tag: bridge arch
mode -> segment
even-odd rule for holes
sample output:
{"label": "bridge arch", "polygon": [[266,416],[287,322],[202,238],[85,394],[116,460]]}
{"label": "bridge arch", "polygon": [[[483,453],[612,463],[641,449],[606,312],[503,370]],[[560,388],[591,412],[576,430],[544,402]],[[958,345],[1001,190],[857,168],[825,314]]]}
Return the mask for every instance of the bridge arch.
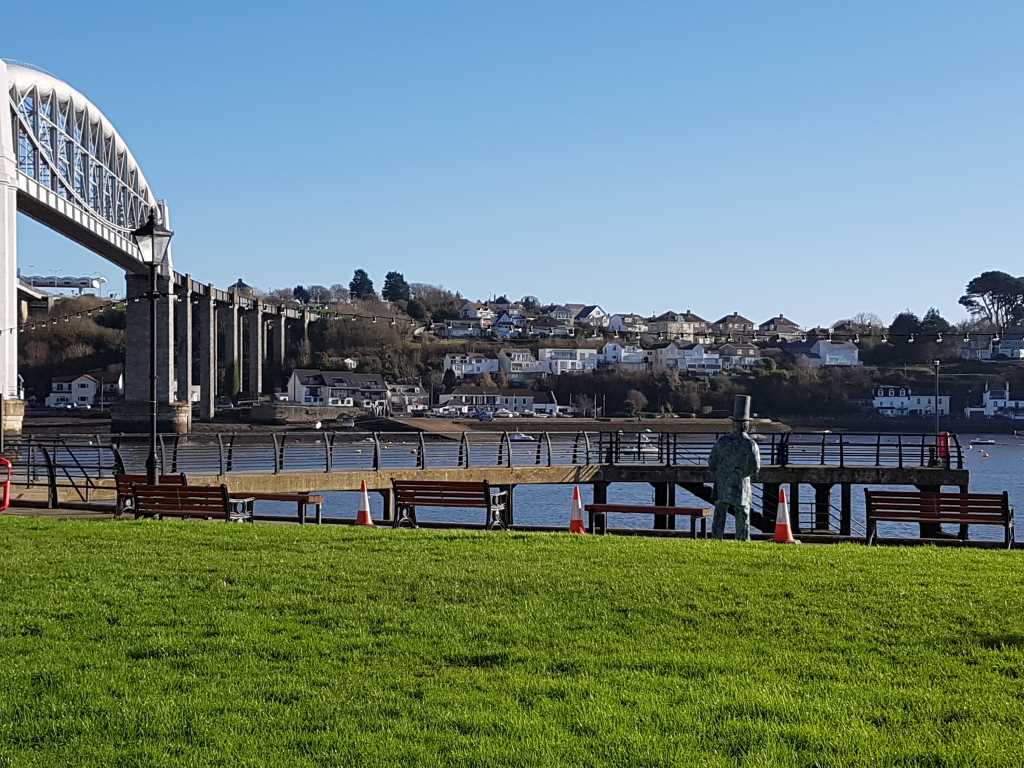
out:
{"label": "bridge arch", "polygon": [[[8,96],[8,113],[0,122],[0,390],[6,398],[17,398],[17,212],[23,213],[107,259],[130,273],[143,273],[147,268],[129,234],[144,221],[150,208],[156,205],[168,220],[167,206],[157,200],[136,158],[110,120],[89,98],[67,83],[35,67],[0,59],[0,89]],[[174,274],[169,260],[164,276]]]}

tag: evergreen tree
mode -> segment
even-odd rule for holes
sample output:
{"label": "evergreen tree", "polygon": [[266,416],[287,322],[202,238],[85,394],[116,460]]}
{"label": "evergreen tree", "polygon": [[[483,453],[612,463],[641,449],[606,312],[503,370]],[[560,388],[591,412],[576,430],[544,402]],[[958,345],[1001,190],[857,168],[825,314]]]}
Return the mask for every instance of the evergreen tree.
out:
{"label": "evergreen tree", "polygon": [[356,300],[375,298],[374,286],[366,271],[362,269],[356,269],[352,280],[349,285],[349,292],[351,297]]}
{"label": "evergreen tree", "polygon": [[387,273],[382,291],[382,298],[388,301],[408,301],[410,298],[410,289],[404,277],[400,272],[392,271]]}

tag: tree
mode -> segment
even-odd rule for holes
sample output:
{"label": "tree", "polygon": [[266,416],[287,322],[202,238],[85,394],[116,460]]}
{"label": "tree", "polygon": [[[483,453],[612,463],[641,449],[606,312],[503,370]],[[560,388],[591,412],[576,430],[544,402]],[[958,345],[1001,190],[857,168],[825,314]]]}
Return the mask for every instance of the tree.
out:
{"label": "tree", "polygon": [[951,324],[945,320],[937,309],[932,306],[926,313],[920,324],[921,332],[927,334],[944,334],[949,332],[952,328]]}
{"label": "tree", "polygon": [[310,295],[307,289],[303,285],[298,285],[293,289],[292,294],[293,298],[303,304],[308,304],[310,300]]}
{"label": "tree", "polygon": [[409,301],[410,297],[410,289],[404,277],[400,272],[392,271],[386,274],[384,284],[381,295],[387,301]]}
{"label": "tree", "polygon": [[319,304],[323,304],[330,300],[331,296],[331,291],[326,286],[313,284],[315,285],[309,285],[307,289],[310,297],[313,302]]}
{"label": "tree", "polygon": [[540,308],[539,300],[536,296],[526,295],[521,298],[520,303],[522,304],[523,310],[529,314],[536,314]]}
{"label": "tree", "polygon": [[991,327],[1000,328],[1014,324],[1024,318],[1024,278],[1019,278],[1000,271],[986,271],[974,278],[967,284],[965,293],[958,301],[975,318],[985,320]]}
{"label": "tree", "polygon": [[423,305],[416,299],[412,299],[408,301],[406,308],[406,312],[413,320],[421,321],[425,320],[427,316],[426,310]]}
{"label": "tree", "polygon": [[647,398],[641,391],[634,389],[630,389],[626,395],[626,408],[628,415],[634,415],[642,412],[649,402]]}
{"label": "tree", "polygon": [[450,391],[459,382],[454,370],[449,368],[444,373],[442,380],[442,385],[446,392]]}
{"label": "tree", "polygon": [[334,284],[330,286],[330,296],[333,302],[343,302],[349,300],[349,290],[343,284]]}
{"label": "tree", "polygon": [[361,269],[356,269],[352,280],[349,285],[349,293],[352,298],[358,300],[375,298],[375,293],[373,284],[365,270]]}
{"label": "tree", "polygon": [[889,333],[895,336],[909,336],[921,332],[921,324],[919,318],[912,312],[908,309],[896,315],[889,327]]}

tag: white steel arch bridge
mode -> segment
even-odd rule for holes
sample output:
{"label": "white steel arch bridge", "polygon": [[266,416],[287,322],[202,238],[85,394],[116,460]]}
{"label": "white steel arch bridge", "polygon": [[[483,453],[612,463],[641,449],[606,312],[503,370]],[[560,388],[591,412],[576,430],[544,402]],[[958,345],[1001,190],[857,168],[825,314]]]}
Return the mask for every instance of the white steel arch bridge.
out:
{"label": "white steel arch bridge", "polygon": [[[136,158],[111,122],[91,100],[63,80],[32,66],[0,59],[0,87],[9,100],[7,114],[0,122],[0,394],[9,401],[19,398],[17,361],[18,289],[17,264],[17,213],[23,213],[126,270],[129,338],[125,370],[126,397],[131,401],[147,401],[148,333],[145,308],[136,300],[146,292],[148,270],[130,236],[155,206],[166,224],[170,224],[167,204],[157,199]],[[174,272],[169,256],[160,276],[157,369],[159,402],[187,404],[192,395],[193,349],[198,350],[202,416],[212,417],[219,352],[236,395],[240,386],[243,357],[250,392],[256,394],[270,387],[262,371],[269,358],[279,369],[284,360],[286,319],[316,319],[310,312],[263,303],[257,298],[219,290]],[[6,421],[9,427],[21,428],[19,419]],[[222,342],[218,351],[218,325]]]}

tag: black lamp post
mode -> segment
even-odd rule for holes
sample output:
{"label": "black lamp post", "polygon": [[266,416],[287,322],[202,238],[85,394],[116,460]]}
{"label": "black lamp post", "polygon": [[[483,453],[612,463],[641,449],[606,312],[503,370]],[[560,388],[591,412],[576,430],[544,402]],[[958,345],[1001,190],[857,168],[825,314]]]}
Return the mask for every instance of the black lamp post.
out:
{"label": "black lamp post", "polygon": [[147,222],[131,233],[132,239],[138,247],[143,261],[149,264],[150,280],[150,290],[148,295],[150,307],[150,353],[149,357],[150,377],[149,397],[150,401],[150,450],[146,462],[147,485],[157,484],[157,461],[156,456],[157,434],[156,358],[157,354],[157,332],[156,311],[158,294],[157,277],[157,269],[164,264],[168,247],[174,233],[156,221],[156,207],[150,209]]}
{"label": "black lamp post", "polygon": [[935,428],[936,436],[938,436],[940,432],[939,392],[939,375],[941,362],[936,358],[933,362],[935,377]]}

